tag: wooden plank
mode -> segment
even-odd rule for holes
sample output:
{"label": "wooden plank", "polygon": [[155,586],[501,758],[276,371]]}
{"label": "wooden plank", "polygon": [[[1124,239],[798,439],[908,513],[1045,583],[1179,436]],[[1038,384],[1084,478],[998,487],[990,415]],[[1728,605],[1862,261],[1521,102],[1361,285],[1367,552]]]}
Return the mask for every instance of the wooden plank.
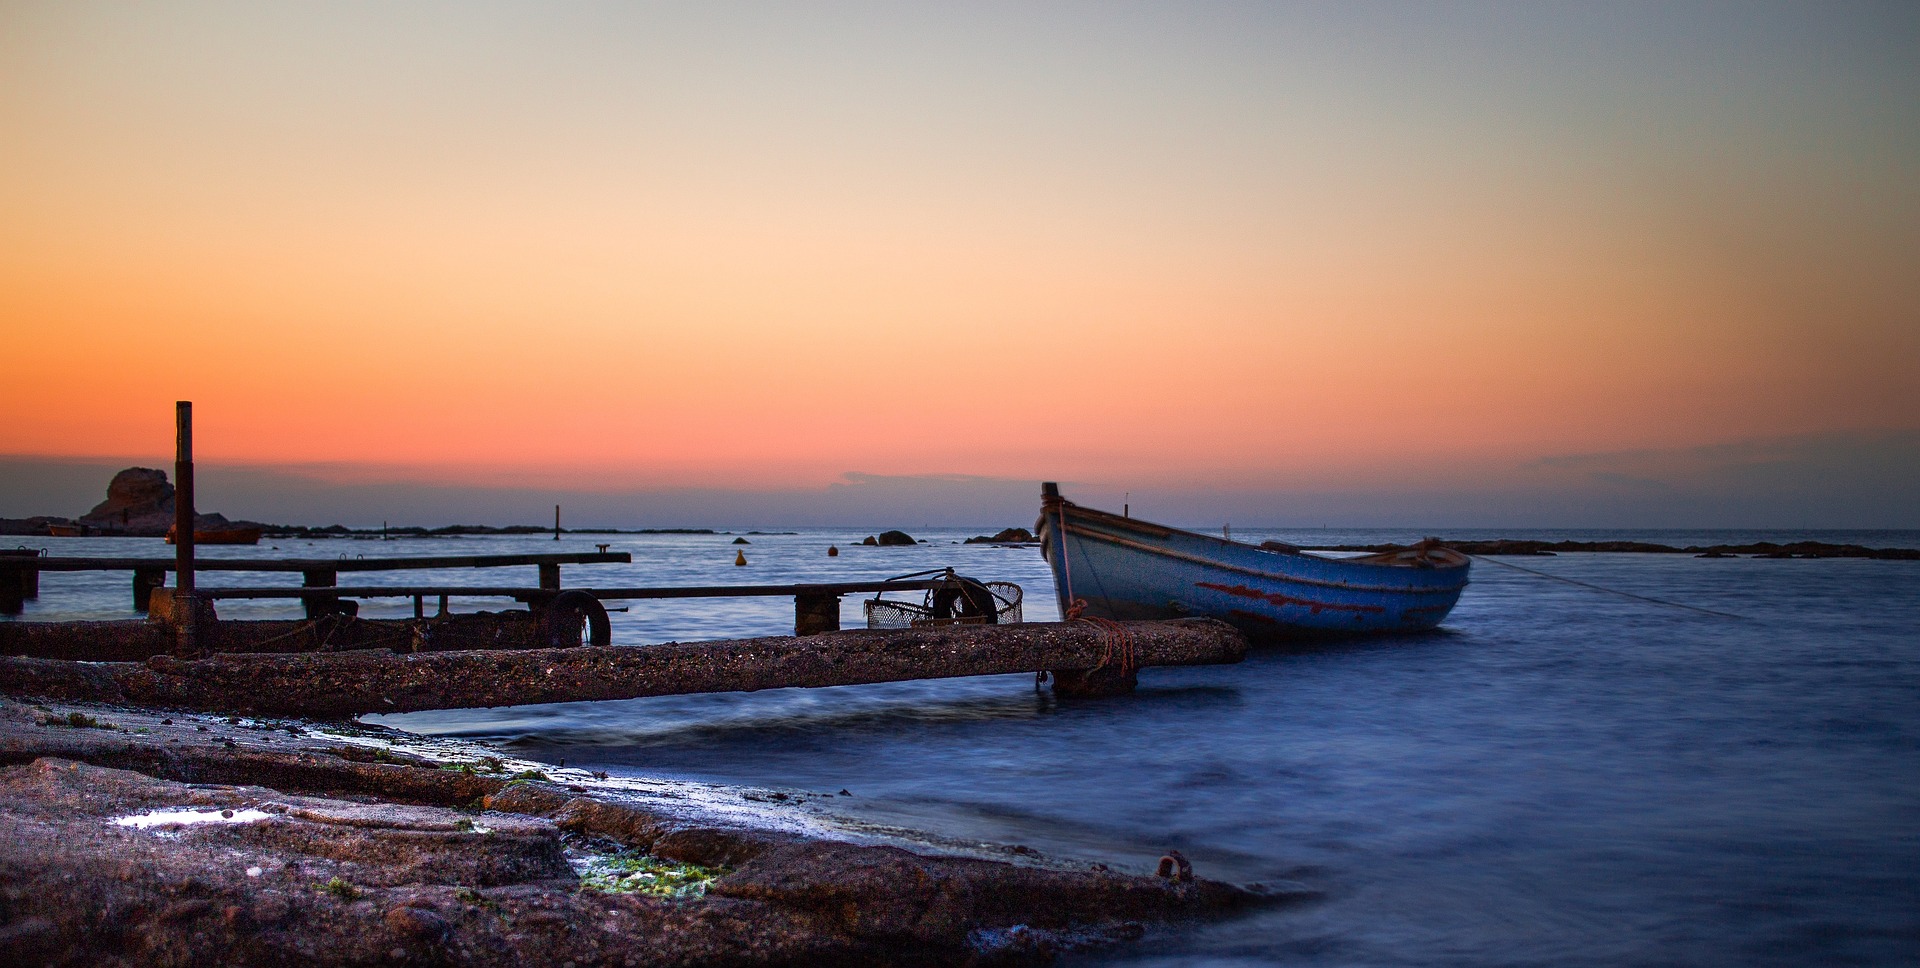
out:
{"label": "wooden plank", "polygon": [[[602,600],[672,599],[680,598],[837,596],[868,592],[927,590],[944,586],[944,580],[925,580],[857,582],[826,584],[689,586],[621,588],[577,588]],[[509,598],[523,601],[549,599],[557,590],[542,587],[498,586],[407,585],[403,586],[351,586],[327,587],[328,594],[337,598],[411,597],[418,595]],[[274,587],[210,587],[199,590],[202,597],[236,599],[302,598],[312,594],[296,588]]]}
{"label": "wooden plank", "polygon": [[[631,554],[624,552],[581,552],[577,553],[459,556],[429,556],[382,558],[196,558],[196,571],[306,572],[312,570],[329,570],[341,572],[400,570],[509,567],[528,565],[559,564],[631,563]],[[175,569],[174,558],[112,557],[48,557],[36,558],[33,566],[43,571],[79,571],[134,570],[149,568]]]}

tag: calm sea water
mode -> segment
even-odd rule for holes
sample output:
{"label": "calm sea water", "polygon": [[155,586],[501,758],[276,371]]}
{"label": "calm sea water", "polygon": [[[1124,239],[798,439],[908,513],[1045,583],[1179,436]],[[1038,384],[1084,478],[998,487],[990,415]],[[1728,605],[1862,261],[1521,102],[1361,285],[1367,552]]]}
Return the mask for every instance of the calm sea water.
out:
{"label": "calm sea water", "polygon": [[[1920,562],[1567,555],[1507,560],[1538,571],[1740,616],[1727,618],[1612,596],[1484,562],[1442,633],[1287,653],[1259,651],[1239,666],[1145,671],[1134,697],[1061,705],[1023,676],[403,715],[380,720],[413,731],[502,742],[521,756],[600,769],[854,795],[833,799],[834,809],[868,821],[932,829],[952,838],[1032,845],[1054,855],[1144,870],[1168,847],[1184,851],[1202,876],[1308,886],[1321,899],[1233,920],[1155,933],[1140,945],[1068,958],[1082,965],[1920,965]],[[567,583],[609,585],[858,580],[950,564],[967,574],[1022,583],[1030,621],[1055,618],[1051,582],[1036,551],[955,544],[965,532],[921,531],[929,543],[903,550],[854,547],[860,532],[809,531],[798,535],[671,536],[324,541],[216,553],[315,556],[585,550],[601,540],[634,554],[634,565],[568,567]],[[790,599],[644,604],[614,616],[616,642],[639,643],[787,632]],[[128,575],[47,575],[26,619],[126,616]],[[1679,543],[1805,538],[1920,547],[1920,532],[1535,532],[1505,537],[1627,538]],[[374,573],[368,582],[532,583],[520,572]],[[45,542],[56,554],[163,553],[157,542],[88,539]],[[1406,538],[1401,533],[1236,531],[1236,536],[1328,543]],[[285,607],[222,605],[222,614],[241,618]],[[286,577],[229,575],[219,583],[283,583]],[[848,599],[845,624],[861,622],[858,599]],[[362,614],[404,614],[398,603]]]}

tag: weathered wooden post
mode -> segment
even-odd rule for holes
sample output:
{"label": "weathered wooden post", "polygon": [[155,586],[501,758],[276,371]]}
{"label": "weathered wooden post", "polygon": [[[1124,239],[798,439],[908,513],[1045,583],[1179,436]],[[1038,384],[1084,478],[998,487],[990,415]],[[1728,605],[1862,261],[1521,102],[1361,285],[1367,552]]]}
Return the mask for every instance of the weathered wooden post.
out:
{"label": "weathered wooden post", "polygon": [[190,654],[196,651],[198,609],[195,600],[195,513],[192,447],[192,405],[190,401],[177,401],[176,406],[175,530],[176,564],[176,586],[173,612],[176,636],[176,652]]}
{"label": "weathered wooden post", "polygon": [[25,601],[38,598],[39,586],[39,569],[33,562],[42,552],[38,549],[21,548],[0,550],[0,614],[17,615],[23,611]]}
{"label": "weathered wooden post", "polygon": [[39,592],[39,569],[35,561],[42,553],[44,549],[36,549],[24,548],[0,550],[0,556],[10,560],[6,564],[14,565],[17,570],[20,595],[25,600],[37,599]]}
{"label": "weathered wooden post", "polygon": [[[337,596],[316,594],[301,596],[307,618],[311,620],[336,611],[339,600]],[[332,569],[315,569],[303,571],[303,587],[314,588],[325,588],[337,586],[337,572]]]}
{"label": "weathered wooden post", "polygon": [[561,505],[555,504],[554,531],[554,540],[559,541],[561,537]]}
{"label": "weathered wooden post", "polygon": [[538,582],[540,589],[557,591],[561,588],[560,567],[558,563],[542,563],[537,565],[538,571]]}
{"label": "weathered wooden post", "polygon": [[796,615],[795,636],[809,636],[824,632],[840,630],[840,596],[827,593],[802,593],[795,596]]}
{"label": "weathered wooden post", "polygon": [[132,584],[133,605],[134,611],[145,612],[149,610],[153,591],[165,585],[166,570],[162,568],[134,568]]}

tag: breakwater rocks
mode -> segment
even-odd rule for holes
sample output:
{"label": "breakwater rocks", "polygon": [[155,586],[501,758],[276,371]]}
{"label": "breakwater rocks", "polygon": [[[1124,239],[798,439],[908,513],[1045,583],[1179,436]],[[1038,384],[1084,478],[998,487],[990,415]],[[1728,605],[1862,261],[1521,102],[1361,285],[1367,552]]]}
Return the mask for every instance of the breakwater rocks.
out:
{"label": "breakwater rocks", "polygon": [[991,536],[978,536],[967,538],[964,543],[969,544],[1027,544],[1037,542],[1035,536],[1025,528],[1014,527],[1005,529]]}
{"label": "breakwater rocks", "polygon": [[[1898,548],[1871,548],[1859,545],[1807,541],[1782,544],[1767,542],[1680,547],[1636,541],[1548,541],[1499,539],[1483,541],[1441,541],[1444,546],[1467,554],[1484,555],[1546,556],[1562,553],[1638,553],[1689,554],[1709,558],[1746,556],[1768,558],[1858,558],[1900,560],[1920,560],[1920,549]],[[1345,545],[1321,547],[1311,550],[1369,552],[1378,553],[1405,550],[1413,546],[1394,544],[1376,545]]]}
{"label": "breakwater rocks", "polygon": [[701,812],[695,796],[666,784],[618,789],[578,771],[526,769],[491,755],[441,761],[377,739],[386,731],[100,706],[0,700],[0,925],[13,963],[182,966],[427,964],[446,965],[934,965],[1043,963],[1062,947],[1135,938],[1151,924],[1213,916],[1294,897],[1206,881],[928,854],[842,842],[775,823],[755,827]]}

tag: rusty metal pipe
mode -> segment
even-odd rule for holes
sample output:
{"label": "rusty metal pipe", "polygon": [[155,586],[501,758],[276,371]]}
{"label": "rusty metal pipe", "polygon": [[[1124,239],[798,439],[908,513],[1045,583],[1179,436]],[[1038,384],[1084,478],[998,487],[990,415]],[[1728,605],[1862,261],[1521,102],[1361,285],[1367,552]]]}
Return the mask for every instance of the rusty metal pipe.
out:
{"label": "rusty metal pipe", "polygon": [[[827,686],[1012,673],[1111,670],[1114,628],[1086,622],[825,632],[807,637],[775,637],[649,646],[422,653],[367,651],[301,655],[233,654],[186,661],[159,655],[144,662],[86,663],[0,656],[0,692],[62,699],[119,702],[250,714],[334,718],[366,713],[622,699],[679,694]],[[1115,624],[1130,639],[1132,666],[1238,663],[1248,649],[1244,636],[1226,624],[1204,618]]]}

